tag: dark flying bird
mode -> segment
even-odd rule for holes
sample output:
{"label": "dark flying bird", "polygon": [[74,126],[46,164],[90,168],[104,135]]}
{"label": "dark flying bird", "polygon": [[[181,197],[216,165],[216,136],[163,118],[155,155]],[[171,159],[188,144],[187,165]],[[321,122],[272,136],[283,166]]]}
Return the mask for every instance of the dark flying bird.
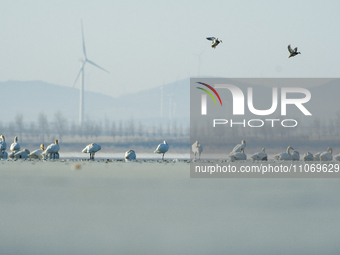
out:
{"label": "dark flying bird", "polygon": [[208,37],[205,39],[212,41],[212,46],[211,47],[215,49],[218,44],[223,42],[221,41],[223,40],[218,40],[218,38],[212,37]]}
{"label": "dark flying bird", "polygon": [[289,53],[290,51],[290,56],[287,58],[293,57],[299,54],[302,54],[299,52],[297,52],[298,47],[297,49],[297,47],[293,50],[291,47],[290,43],[288,46]]}

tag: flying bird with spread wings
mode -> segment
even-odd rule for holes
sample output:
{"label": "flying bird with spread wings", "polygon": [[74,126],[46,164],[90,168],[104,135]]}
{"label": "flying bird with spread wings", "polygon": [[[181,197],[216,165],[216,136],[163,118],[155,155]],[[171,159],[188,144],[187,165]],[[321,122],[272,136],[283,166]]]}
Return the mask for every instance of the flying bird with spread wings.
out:
{"label": "flying bird with spread wings", "polygon": [[293,57],[299,54],[302,54],[299,52],[297,52],[297,48],[298,50],[297,46],[296,48],[293,49],[295,50],[292,49],[290,43],[288,46],[288,51],[290,52],[290,56],[287,58]]}
{"label": "flying bird with spread wings", "polygon": [[211,47],[215,49],[219,43],[222,43],[222,40],[217,39],[219,38],[212,37],[208,37],[205,39],[212,41],[212,46]]}

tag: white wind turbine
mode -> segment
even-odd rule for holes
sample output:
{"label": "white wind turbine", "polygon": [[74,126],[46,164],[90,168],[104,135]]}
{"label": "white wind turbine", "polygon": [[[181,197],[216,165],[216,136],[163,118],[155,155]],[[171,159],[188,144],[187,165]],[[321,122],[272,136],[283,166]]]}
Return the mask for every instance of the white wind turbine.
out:
{"label": "white wind turbine", "polygon": [[84,60],[82,60],[82,65],[75,81],[73,86],[75,85],[80,75],[81,74],[82,74],[82,78],[80,90],[80,105],[79,120],[79,124],[81,127],[83,123],[84,111],[84,68],[86,63],[87,63],[91,64],[99,68],[108,73],[110,72],[108,71],[96,64],[92,61],[88,59],[86,53],[84,37],[83,26],[82,22],[81,21],[82,33],[82,40],[83,46]]}

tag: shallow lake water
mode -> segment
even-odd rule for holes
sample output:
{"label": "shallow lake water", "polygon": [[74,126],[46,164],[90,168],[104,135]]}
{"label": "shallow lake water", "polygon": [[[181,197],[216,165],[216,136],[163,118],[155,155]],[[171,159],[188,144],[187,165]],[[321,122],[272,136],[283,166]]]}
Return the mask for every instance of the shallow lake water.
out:
{"label": "shallow lake water", "polygon": [[189,164],[183,160],[175,163],[149,162],[138,162],[76,161],[70,160],[49,162],[19,161],[0,161],[0,254],[188,254],[338,254],[340,247],[338,239],[340,235],[340,179],[190,179],[189,174]]}

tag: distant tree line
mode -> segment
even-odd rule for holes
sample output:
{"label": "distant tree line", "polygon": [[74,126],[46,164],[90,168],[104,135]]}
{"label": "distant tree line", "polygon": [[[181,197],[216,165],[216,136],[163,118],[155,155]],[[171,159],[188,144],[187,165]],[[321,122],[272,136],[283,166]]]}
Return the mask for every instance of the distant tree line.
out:
{"label": "distant tree line", "polygon": [[14,120],[8,123],[3,123],[0,119],[0,134],[6,135],[7,141],[11,141],[14,136],[18,136],[21,142],[25,139],[32,140],[38,140],[43,143],[48,142],[56,138],[62,141],[66,136],[69,142],[73,139],[97,137],[108,137],[117,138],[126,137],[157,138],[165,139],[174,138],[187,138],[191,136],[195,139],[211,139],[215,139],[219,142],[232,141],[237,141],[241,139],[257,139],[274,141],[278,141],[288,139],[293,139],[297,141],[318,140],[340,140],[340,111],[337,112],[333,118],[329,119],[313,117],[309,122],[295,118],[299,123],[297,127],[291,128],[285,128],[280,125],[276,125],[273,129],[268,123],[260,128],[252,128],[248,126],[236,128],[231,128],[227,125],[218,125],[211,133],[210,122],[198,126],[193,122],[190,128],[174,121],[161,122],[157,124],[147,124],[135,119],[112,121],[105,119],[102,121],[95,121],[87,117],[80,128],[76,120],[69,121],[62,113],[58,111],[52,115],[52,119],[50,121],[46,114],[41,111],[36,121],[25,122],[23,115],[19,113],[15,115]]}
{"label": "distant tree line", "polygon": [[187,137],[191,134],[188,126],[178,125],[176,121],[161,123],[157,125],[148,125],[133,119],[127,120],[111,121],[107,119],[100,121],[96,121],[86,118],[81,128],[75,120],[71,121],[67,120],[62,113],[59,111],[53,115],[53,119],[49,121],[46,114],[42,112],[39,115],[37,121],[25,122],[23,114],[17,114],[13,121],[5,124],[0,119],[0,134],[4,134],[7,139],[11,139],[15,136],[18,136],[22,143],[23,137],[34,139],[38,138],[43,144],[47,139],[49,140],[53,137],[57,137],[61,142],[66,135],[69,141],[73,137],[86,137],[84,138],[105,136],[114,137],[153,137],[151,138],[160,137],[179,137]]}

